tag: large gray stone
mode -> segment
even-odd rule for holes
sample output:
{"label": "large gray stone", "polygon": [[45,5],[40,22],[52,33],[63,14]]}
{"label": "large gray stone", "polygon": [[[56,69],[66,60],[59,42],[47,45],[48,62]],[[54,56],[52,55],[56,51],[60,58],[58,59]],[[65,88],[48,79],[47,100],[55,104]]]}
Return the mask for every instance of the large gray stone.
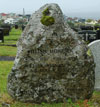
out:
{"label": "large gray stone", "polygon": [[[93,57],[87,55],[87,51],[88,49],[85,43],[84,43],[80,40],[75,32],[68,26],[64,20],[62,12],[60,8],[57,4],[46,4],[46,5],[42,7],[32,15],[31,19],[27,25],[19,40],[17,44],[18,51],[15,60],[14,65],[11,72],[8,77],[8,85],[7,83],[8,93],[15,99],[24,102],[32,102],[36,103],[47,102],[51,103],[52,102],[62,102],[67,99],[70,98],[74,101],[78,100],[79,99],[86,99],[91,97],[94,89],[94,83],[95,79],[94,72],[94,64]],[[48,22],[47,18],[46,20],[46,25],[41,24],[41,18],[43,18],[43,13],[42,13],[45,9],[47,10],[46,14],[51,17],[53,17],[55,21],[51,25],[47,26]],[[51,21],[50,19],[49,22]]]}
{"label": "large gray stone", "polygon": [[97,40],[92,42],[87,46],[89,46],[94,58],[94,61],[96,65],[95,70],[95,88],[96,90],[100,90],[100,40]]}

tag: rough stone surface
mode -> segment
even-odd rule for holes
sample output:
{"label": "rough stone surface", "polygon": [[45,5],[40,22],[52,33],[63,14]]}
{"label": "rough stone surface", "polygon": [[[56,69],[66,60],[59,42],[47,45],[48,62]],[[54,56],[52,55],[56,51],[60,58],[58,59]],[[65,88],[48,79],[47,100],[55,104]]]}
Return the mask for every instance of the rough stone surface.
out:
{"label": "rough stone surface", "polygon": [[[14,64],[14,65],[11,72],[8,77],[8,83],[7,87],[8,89],[8,93],[15,99],[24,102],[30,102],[39,103],[46,102],[50,103],[55,102],[62,102],[67,99],[70,98],[74,101],[78,100],[79,99],[86,99],[91,97],[94,89],[94,83],[95,79],[94,72],[94,64],[93,57],[87,55],[87,51],[88,49],[86,45],[78,38],[76,33],[71,29],[69,27],[64,20],[63,15],[61,10],[57,4],[46,4],[46,5],[42,7],[32,15],[31,19],[26,27],[17,44],[18,49]],[[55,19],[55,23],[49,26],[47,26],[43,25],[40,21],[42,17],[43,13],[42,13],[47,7],[49,10],[49,14],[47,14]]]}
{"label": "rough stone surface", "polygon": [[89,46],[94,58],[94,61],[96,65],[95,70],[95,88],[96,90],[100,90],[100,40],[97,40],[93,42],[88,45]]}

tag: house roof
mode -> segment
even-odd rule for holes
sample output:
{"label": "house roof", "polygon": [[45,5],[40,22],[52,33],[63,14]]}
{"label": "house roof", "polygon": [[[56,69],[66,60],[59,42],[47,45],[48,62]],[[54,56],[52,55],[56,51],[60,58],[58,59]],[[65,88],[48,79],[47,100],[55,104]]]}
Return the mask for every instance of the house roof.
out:
{"label": "house roof", "polygon": [[7,16],[9,14],[1,13],[2,16]]}

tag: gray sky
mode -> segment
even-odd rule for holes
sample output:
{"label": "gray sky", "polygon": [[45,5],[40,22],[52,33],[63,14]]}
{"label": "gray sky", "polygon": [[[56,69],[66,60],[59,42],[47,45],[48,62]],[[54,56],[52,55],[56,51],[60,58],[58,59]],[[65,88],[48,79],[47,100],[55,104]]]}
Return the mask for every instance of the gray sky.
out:
{"label": "gray sky", "polygon": [[26,13],[32,13],[36,10],[38,9],[43,5],[47,3],[55,3],[59,4],[64,14],[66,14],[68,16],[77,16],[82,17],[95,18],[99,18],[100,16],[100,0],[0,0],[0,13],[2,12],[9,13],[13,12],[18,13],[22,13],[24,7]]}

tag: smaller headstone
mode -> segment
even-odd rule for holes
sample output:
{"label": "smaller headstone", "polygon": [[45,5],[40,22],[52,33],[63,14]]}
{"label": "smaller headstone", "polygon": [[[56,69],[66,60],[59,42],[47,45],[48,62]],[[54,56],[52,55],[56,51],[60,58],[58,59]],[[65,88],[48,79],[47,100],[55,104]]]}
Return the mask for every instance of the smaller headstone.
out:
{"label": "smaller headstone", "polygon": [[15,29],[18,29],[18,25],[15,25]]}
{"label": "smaller headstone", "polygon": [[94,26],[95,31],[96,30],[100,29],[100,26]]}
{"label": "smaller headstone", "polygon": [[82,30],[84,31],[79,31],[78,33],[81,38],[85,41],[87,41],[91,42],[97,39],[97,33],[95,31],[87,30]]}
{"label": "smaller headstone", "polygon": [[5,36],[9,36],[9,29],[8,28],[4,28],[4,34]]}
{"label": "smaller headstone", "polygon": [[100,30],[97,30],[97,39],[100,39]]}
{"label": "smaller headstone", "polygon": [[3,28],[0,28],[0,42],[1,40],[4,44],[4,37]]}
{"label": "smaller headstone", "polygon": [[3,28],[7,28],[10,32],[11,30],[11,25],[5,24],[0,26]]}
{"label": "smaller headstone", "polygon": [[95,40],[97,41],[92,42],[87,46],[89,46],[94,58],[94,61],[96,65],[95,70],[95,88],[96,90],[100,90],[100,40]]}
{"label": "smaller headstone", "polygon": [[10,31],[11,31],[11,26],[9,25],[3,24],[5,25],[1,25],[1,28],[3,28],[4,35],[7,36],[8,36]]}
{"label": "smaller headstone", "polygon": [[80,29],[83,30],[93,30],[93,27],[91,26],[80,26]]}
{"label": "smaller headstone", "polygon": [[26,26],[24,25],[22,25],[22,32],[24,30]]}

